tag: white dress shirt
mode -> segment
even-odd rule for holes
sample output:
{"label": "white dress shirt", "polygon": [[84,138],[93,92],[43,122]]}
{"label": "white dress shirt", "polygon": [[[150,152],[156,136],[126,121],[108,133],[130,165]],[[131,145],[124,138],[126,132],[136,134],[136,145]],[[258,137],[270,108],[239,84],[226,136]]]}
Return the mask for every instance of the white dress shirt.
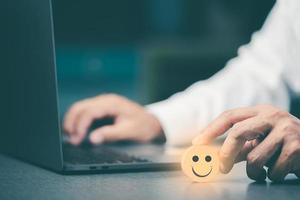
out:
{"label": "white dress shirt", "polygon": [[212,120],[224,111],[228,109],[259,104],[270,104],[288,110],[290,99],[295,95],[300,94],[300,0],[278,0],[269,15],[261,30],[253,35],[250,43],[241,47],[238,51],[238,56],[228,62],[225,68],[207,80],[197,82],[184,91],[178,93],[163,101],[147,106],[148,111],[154,114],[160,121],[167,139],[167,143],[173,145],[181,145],[190,144],[192,139]]}

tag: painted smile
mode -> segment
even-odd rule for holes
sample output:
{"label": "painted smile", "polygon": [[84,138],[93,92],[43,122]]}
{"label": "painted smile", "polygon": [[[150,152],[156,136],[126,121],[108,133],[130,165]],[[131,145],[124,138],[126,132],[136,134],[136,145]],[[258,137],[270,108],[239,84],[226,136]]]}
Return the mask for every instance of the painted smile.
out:
{"label": "painted smile", "polygon": [[195,176],[203,178],[203,177],[207,177],[212,171],[212,167],[210,167],[210,170],[207,174],[203,175],[199,174],[195,171],[193,167],[192,168],[192,172],[193,172]]}

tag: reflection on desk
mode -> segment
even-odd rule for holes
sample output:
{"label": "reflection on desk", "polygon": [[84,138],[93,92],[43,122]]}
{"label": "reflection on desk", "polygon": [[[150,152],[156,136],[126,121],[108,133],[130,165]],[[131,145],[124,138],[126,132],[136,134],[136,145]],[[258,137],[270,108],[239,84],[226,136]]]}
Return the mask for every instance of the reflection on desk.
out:
{"label": "reflection on desk", "polygon": [[233,170],[229,175],[222,175],[218,181],[209,183],[192,183],[181,171],[163,172],[128,173],[63,176],[23,162],[1,155],[0,156],[0,200],[27,199],[52,199],[115,199],[130,200],[135,199],[148,200],[153,199],[157,200],[162,199],[186,199],[190,200],[195,199],[239,199],[237,200],[246,199],[252,200],[259,199],[284,199],[286,200],[299,198],[300,194],[299,187],[300,183],[295,176],[290,175],[284,184],[273,184],[269,182],[260,184],[252,182],[246,175],[244,163],[236,165]]}

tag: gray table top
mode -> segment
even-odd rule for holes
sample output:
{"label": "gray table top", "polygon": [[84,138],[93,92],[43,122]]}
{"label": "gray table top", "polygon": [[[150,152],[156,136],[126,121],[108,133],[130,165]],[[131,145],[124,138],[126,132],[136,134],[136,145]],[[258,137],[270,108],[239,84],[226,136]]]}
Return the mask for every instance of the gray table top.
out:
{"label": "gray table top", "polygon": [[181,171],[161,172],[150,172],[130,173],[108,174],[80,175],[62,175],[1,155],[0,156],[0,200],[13,199],[44,199],[49,199],[53,200],[58,199],[120,199],[124,200],[129,199],[141,199],[145,200],[156,199],[175,199],[240,199],[299,199],[300,195],[300,184],[294,176],[290,175],[284,184],[273,184],[269,182],[258,184],[253,182],[247,178],[245,171],[245,163],[237,164],[229,175],[223,175],[217,182],[205,183],[193,183],[183,175]]}

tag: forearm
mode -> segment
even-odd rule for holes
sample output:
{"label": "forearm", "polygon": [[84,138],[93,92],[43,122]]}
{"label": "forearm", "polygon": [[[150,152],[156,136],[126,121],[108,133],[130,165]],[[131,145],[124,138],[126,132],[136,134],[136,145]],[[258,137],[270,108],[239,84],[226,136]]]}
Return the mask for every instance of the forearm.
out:
{"label": "forearm", "polygon": [[248,106],[259,104],[271,104],[286,110],[289,108],[289,94],[284,75],[284,71],[286,67],[286,58],[288,50],[288,43],[287,38],[291,31],[287,10],[284,5],[285,1],[279,1],[272,11],[261,31],[254,35],[250,43],[240,49],[237,58],[231,60],[224,69],[209,79],[196,83],[183,92],[177,94],[166,100],[156,104],[148,106],[148,110],[154,114],[159,120],[166,135],[168,144],[184,144],[189,142],[205,126],[214,118],[222,112],[232,108]]}

